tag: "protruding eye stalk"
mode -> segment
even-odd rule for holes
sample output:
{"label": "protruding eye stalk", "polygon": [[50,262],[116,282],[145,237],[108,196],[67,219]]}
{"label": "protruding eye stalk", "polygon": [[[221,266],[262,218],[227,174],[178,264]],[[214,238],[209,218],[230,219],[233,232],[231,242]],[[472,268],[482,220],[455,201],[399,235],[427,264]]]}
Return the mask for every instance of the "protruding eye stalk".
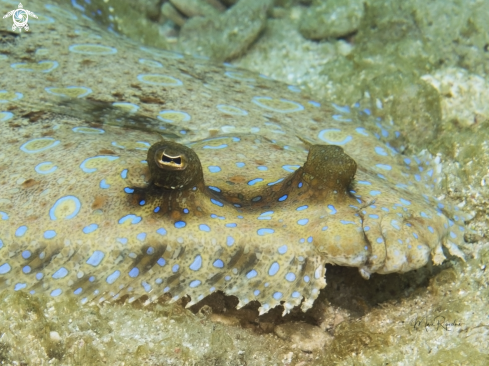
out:
{"label": "protruding eye stalk", "polygon": [[328,194],[332,193],[339,196],[347,194],[356,173],[357,165],[355,161],[348,155],[344,151],[340,146],[330,145],[311,145],[307,160],[303,167],[303,177],[319,195],[322,192]]}
{"label": "protruding eye stalk", "polygon": [[204,183],[202,169],[200,161],[196,153],[191,149],[175,142],[167,141],[162,141],[152,145],[148,152],[147,159],[152,181],[155,185],[162,188],[175,190],[180,189],[187,189]]}

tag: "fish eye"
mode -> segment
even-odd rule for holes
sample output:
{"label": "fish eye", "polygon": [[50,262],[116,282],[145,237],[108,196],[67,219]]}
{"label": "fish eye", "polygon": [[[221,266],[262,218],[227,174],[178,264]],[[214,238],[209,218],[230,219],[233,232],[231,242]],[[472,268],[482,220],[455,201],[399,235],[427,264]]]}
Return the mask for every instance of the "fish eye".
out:
{"label": "fish eye", "polygon": [[155,160],[157,164],[161,169],[172,170],[184,170],[188,166],[187,161],[186,155],[181,153],[179,154],[175,154],[170,152],[165,149],[159,149],[155,154]]}
{"label": "fish eye", "polygon": [[201,163],[196,153],[190,148],[172,141],[161,141],[152,145],[148,151],[147,160],[150,172],[152,182],[157,186],[162,188],[174,190],[187,189],[203,183],[203,175]]}

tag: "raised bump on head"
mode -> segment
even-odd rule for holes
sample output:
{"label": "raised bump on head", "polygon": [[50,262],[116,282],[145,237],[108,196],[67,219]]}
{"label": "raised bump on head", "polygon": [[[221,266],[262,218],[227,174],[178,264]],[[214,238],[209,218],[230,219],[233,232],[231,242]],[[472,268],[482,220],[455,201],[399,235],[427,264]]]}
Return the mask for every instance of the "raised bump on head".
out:
{"label": "raised bump on head", "polygon": [[316,191],[327,190],[325,193],[332,193],[343,195],[347,194],[352,183],[356,172],[357,166],[356,162],[348,155],[344,151],[341,147],[333,145],[311,145],[308,156],[303,168],[303,179],[313,187]]}
{"label": "raised bump on head", "polygon": [[181,189],[190,188],[203,182],[203,175],[201,163],[196,153],[191,149],[183,145],[170,141],[163,141],[155,143],[151,146],[148,152],[147,159],[152,181],[156,186],[167,189]]}

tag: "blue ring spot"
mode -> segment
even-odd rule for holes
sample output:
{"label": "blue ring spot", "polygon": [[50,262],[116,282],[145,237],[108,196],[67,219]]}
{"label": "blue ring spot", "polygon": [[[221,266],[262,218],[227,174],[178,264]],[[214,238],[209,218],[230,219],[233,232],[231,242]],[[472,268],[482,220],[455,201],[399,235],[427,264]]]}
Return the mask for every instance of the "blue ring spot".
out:
{"label": "blue ring spot", "polygon": [[179,270],[179,266],[180,265],[176,264],[172,266],[172,272],[175,273]]}
{"label": "blue ring spot", "polygon": [[298,165],[283,165],[282,168],[288,172],[294,172],[299,168],[301,167]]}
{"label": "blue ring spot", "polygon": [[62,292],[62,290],[60,289],[56,289],[54,290],[49,294],[53,297],[56,297],[60,295]]}
{"label": "blue ring spot", "polygon": [[228,145],[226,144],[222,144],[217,146],[206,145],[201,148],[205,149],[222,149],[228,147]]}
{"label": "blue ring spot", "polygon": [[303,226],[307,224],[309,221],[309,219],[305,218],[306,219],[301,219],[297,221],[298,224]]}
{"label": "blue ring spot", "polygon": [[189,266],[190,269],[194,271],[195,271],[199,270],[202,266],[202,257],[199,255],[197,255],[194,259],[193,263]]}
{"label": "blue ring spot", "polygon": [[401,198],[400,200],[402,204],[403,203],[405,205],[411,205],[411,202],[405,199]]}
{"label": "blue ring spot", "polygon": [[93,232],[98,229],[98,225],[96,224],[91,224],[83,228],[83,233],[88,234]]}
{"label": "blue ring spot", "polygon": [[81,203],[77,197],[73,196],[64,196],[56,201],[56,202],[50,210],[49,213],[51,220],[57,220],[56,214],[56,210],[58,206],[66,201],[72,201],[75,205],[75,207],[72,213],[65,217],[66,220],[74,218],[78,213],[79,212],[81,207]]}
{"label": "blue ring spot", "polygon": [[186,223],[183,221],[178,221],[176,222],[175,222],[174,226],[179,229],[180,228],[182,228],[186,226]]}
{"label": "blue ring spot", "polygon": [[164,228],[158,228],[160,229],[156,230],[157,233],[161,235],[166,235],[167,232],[166,231]]}
{"label": "blue ring spot", "polygon": [[250,279],[256,277],[258,273],[257,272],[257,271],[253,269],[254,270],[249,271],[246,275],[247,278]]}
{"label": "blue ring spot", "polygon": [[2,275],[8,273],[11,269],[10,265],[8,263],[4,263],[4,264],[0,266],[0,275]]}
{"label": "blue ring spot", "polygon": [[305,205],[301,206],[296,209],[297,211],[301,211],[307,209],[308,207],[308,205]]}
{"label": "blue ring spot", "polygon": [[341,130],[339,129],[334,128],[330,129],[325,129],[319,132],[318,137],[320,139],[328,143],[328,144],[337,145],[344,145],[353,140],[352,135],[348,135],[345,137],[340,141],[334,140],[327,137],[327,134],[333,132],[333,133],[337,132],[341,132]]}
{"label": "blue ring spot", "polygon": [[218,166],[208,166],[208,170],[212,173],[216,173],[221,171],[221,168]]}
{"label": "blue ring spot", "polygon": [[200,224],[199,227],[199,228],[201,231],[210,232],[211,230],[208,225],[204,224]]}
{"label": "blue ring spot", "polygon": [[[160,112],[159,113],[157,117],[157,118],[162,121],[169,123],[180,122],[186,122],[191,120],[191,116],[187,113],[182,111],[170,110],[164,110]],[[164,118],[163,116],[167,114],[175,115],[176,114],[180,116],[178,119]]]}
{"label": "blue ring spot", "polygon": [[142,219],[142,218],[133,214],[129,214],[129,215],[124,216],[120,219],[119,219],[118,223],[121,224],[129,220],[132,223],[130,224],[135,224],[139,223]]}
{"label": "blue ring spot", "polygon": [[223,268],[224,266],[224,264],[222,260],[220,259],[218,259],[214,261],[213,266],[217,268]]}
{"label": "blue ring spot", "polygon": [[390,165],[386,164],[376,164],[375,166],[381,169],[389,171],[393,169],[392,168]]}
{"label": "blue ring spot", "polygon": [[227,236],[226,242],[227,246],[232,246],[234,244],[235,240],[232,236]]}
{"label": "blue ring spot", "polygon": [[274,232],[274,230],[270,228],[261,228],[257,230],[257,234],[261,236],[264,236],[268,234],[273,234]]}
{"label": "blue ring spot", "polygon": [[158,265],[162,267],[166,264],[166,262],[164,258],[159,258],[157,262]]}
{"label": "blue ring spot", "polygon": [[57,279],[63,278],[67,276],[68,274],[68,270],[66,268],[62,267],[60,269],[55,272],[52,276],[52,278]]}
{"label": "blue ring spot", "polygon": [[146,281],[142,281],[141,285],[142,285],[146,292],[150,292],[152,288],[151,285],[149,285]]}
{"label": "blue ring spot", "polygon": [[134,267],[134,269],[133,267],[129,273],[129,277],[134,278],[138,276],[139,274],[139,269],[136,267]]}
{"label": "blue ring spot", "polygon": [[[0,111],[0,122],[4,122],[10,120],[12,117],[13,119],[14,114],[10,112],[6,111]],[[1,99],[0,102],[1,103],[2,103]]]}
{"label": "blue ring spot", "polygon": [[[137,79],[141,82],[152,85],[165,86],[179,86],[184,85],[182,81],[174,77],[168,75],[160,74],[141,74],[137,76]],[[145,77],[149,77],[160,78],[165,81],[158,82],[160,81],[158,81],[146,80]]]}
{"label": "blue ring spot", "polygon": [[284,179],[285,178],[281,178],[277,180],[278,181],[267,183],[268,187],[269,186],[277,184],[283,181]]}
{"label": "blue ring spot", "polygon": [[20,237],[22,237],[26,232],[28,228],[24,225],[25,226],[21,226],[18,228],[17,229],[15,233],[15,236]]}
{"label": "blue ring spot", "polygon": [[280,300],[283,296],[281,292],[276,292],[273,294],[273,298],[276,300]]}
{"label": "blue ring spot", "polygon": [[117,270],[111,274],[106,278],[106,282],[109,284],[113,284],[119,277],[121,272],[118,270]]}
{"label": "blue ring spot", "polygon": [[262,103],[261,100],[271,101],[275,98],[273,98],[266,96],[256,96],[252,98],[252,102],[257,105],[265,109],[276,112],[283,113],[289,113],[296,112],[304,110],[304,106],[296,102],[281,98],[280,101],[281,103],[286,104],[292,105],[294,107],[288,108],[279,109],[271,107],[265,103]]}
{"label": "blue ring spot", "polygon": [[282,245],[282,246],[278,248],[279,255],[280,254],[284,254],[286,253],[288,249],[287,245]]}
{"label": "blue ring spot", "polygon": [[288,195],[284,195],[277,200],[281,202],[287,199]]}
{"label": "blue ring spot", "polygon": [[[35,170],[37,173],[42,174],[48,174],[52,173],[57,170],[57,166],[56,166],[51,162],[44,162],[37,165],[36,164]],[[50,168],[47,167],[51,166],[50,167]]]}
{"label": "blue ring spot", "polygon": [[55,237],[56,236],[56,232],[53,230],[48,230],[44,232],[44,238],[47,239],[51,239]]}
{"label": "blue ring spot", "polygon": [[101,180],[100,184],[100,188],[103,189],[108,189],[110,186],[111,185],[107,183],[105,179]]}
{"label": "blue ring spot", "polygon": [[146,239],[147,234],[143,232],[144,233],[141,233],[137,234],[136,238],[138,239],[136,240],[143,241]]}
{"label": "blue ring spot", "polygon": [[86,167],[86,164],[90,162],[92,160],[97,159],[101,160],[102,159],[109,161],[113,161],[119,159],[119,157],[115,156],[96,156],[94,157],[87,158],[80,164],[80,168],[81,168],[83,172],[88,173],[92,173],[98,170],[97,168],[90,168]]}
{"label": "blue ring spot", "polygon": [[201,283],[201,281],[199,280],[195,280],[191,282],[190,281],[189,287],[194,288],[200,285]]}
{"label": "blue ring spot", "polygon": [[94,251],[90,258],[86,261],[86,263],[95,267],[99,265],[103,259],[105,255],[102,251],[97,250],[95,251]]}
{"label": "blue ring spot", "polygon": [[22,256],[25,260],[26,259],[30,258],[31,254],[31,252],[27,250],[22,252]]}
{"label": "blue ring spot", "polygon": [[24,266],[22,270],[23,272],[23,273],[27,274],[31,272],[31,267],[27,265],[28,266]]}
{"label": "blue ring spot", "polygon": [[273,276],[279,271],[280,267],[278,263],[276,262],[274,262],[270,267],[268,273],[271,276]]}
{"label": "blue ring spot", "polygon": [[375,149],[374,149],[377,154],[383,156],[388,156],[388,154],[385,150],[384,148],[377,146],[376,145]]}
{"label": "blue ring spot", "polygon": [[251,186],[254,185],[259,182],[263,181],[263,179],[261,178],[255,178],[257,179],[250,180],[247,184]]}
{"label": "blue ring spot", "polygon": [[235,223],[228,223],[224,225],[229,228],[233,228],[237,226],[237,224]]}
{"label": "blue ring spot", "polygon": [[296,275],[294,273],[290,272],[286,274],[285,279],[290,282],[291,282],[295,281],[296,277]]}
{"label": "blue ring spot", "polygon": [[362,127],[359,127],[355,129],[356,132],[360,134],[365,136],[369,136],[369,135],[366,130],[366,129]]}
{"label": "blue ring spot", "polygon": [[212,203],[221,207],[225,206],[224,205],[223,203],[219,201],[212,198],[210,200]]}

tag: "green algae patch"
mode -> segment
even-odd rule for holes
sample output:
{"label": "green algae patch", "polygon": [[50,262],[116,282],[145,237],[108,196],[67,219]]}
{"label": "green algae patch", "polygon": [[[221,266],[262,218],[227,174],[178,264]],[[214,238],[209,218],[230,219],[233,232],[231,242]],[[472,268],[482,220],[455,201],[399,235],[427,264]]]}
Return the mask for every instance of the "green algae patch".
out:
{"label": "green algae patch", "polygon": [[489,364],[489,355],[481,352],[474,348],[470,341],[465,341],[452,348],[444,350],[439,352],[433,353],[431,349],[426,349],[420,348],[418,359],[420,364],[433,365],[439,365],[462,366],[466,365],[477,366],[484,366]]}
{"label": "green algae patch", "polygon": [[97,0],[93,0],[89,2],[83,2],[83,5],[79,5],[85,14],[93,14],[93,19],[102,24],[109,29],[125,35],[134,40],[142,43],[146,45],[168,49],[171,45],[167,41],[167,39],[160,34],[161,30],[159,24],[153,20],[159,17],[158,3],[150,0],[141,1],[121,0],[113,1]]}
{"label": "green algae patch", "polygon": [[302,14],[299,26],[299,30],[304,37],[308,39],[319,40],[329,38],[336,38],[346,36],[357,31],[364,12],[364,8],[363,1],[359,0],[347,0],[349,1],[339,0],[327,1],[315,0],[310,8]]}
{"label": "green algae patch", "polygon": [[241,0],[227,12],[211,17],[196,17],[189,20],[183,25],[180,34],[178,48],[184,52],[191,54],[198,54],[219,61],[229,60],[242,55],[257,38],[264,28],[266,24],[268,10],[271,6],[272,0]]}
{"label": "green algae patch", "polygon": [[440,99],[438,91],[428,83],[401,72],[395,72],[388,74],[384,74],[366,82],[363,87],[364,91],[363,95],[367,97],[362,105],[366,104],[372,110],[373,114],[391,122],[397,131],[401,132],[402,140],[390,140],[400,151],[405,150],[401,143],[426,146],[439,136],[442,122]]}
{"label": "green algae patch", "polygon": [[389,333],[380,333],[369,330],[365,323],[352,321],[354,322],[343,322],[336,328],[333,341],[328,351],[328,357],[330,362],[341,361],[349,359],[354,355],[363,353],[368,349],[369,352],[377,352],[391,345]]}

